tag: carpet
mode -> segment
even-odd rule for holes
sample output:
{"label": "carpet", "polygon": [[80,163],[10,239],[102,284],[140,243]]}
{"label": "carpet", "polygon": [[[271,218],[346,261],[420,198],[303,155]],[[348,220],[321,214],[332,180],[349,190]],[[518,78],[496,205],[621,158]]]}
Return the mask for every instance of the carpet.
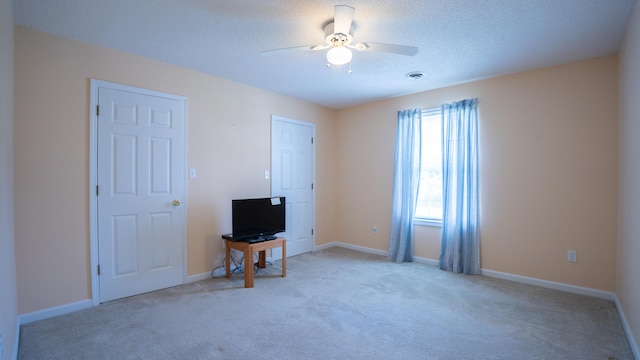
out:
{"label": "carpet", "polygon": [[613,302],[605,300],[481,276],[466,276],[443,271],[425,264],[388,262],[384,257],[336,247],[328,249],[287,258],[287,278],[280,277],[279,261],[256,274],[254,288],[243,288],[243,274],[235,274],[230,278],[210,279],[106,303],[81,311],[24,325],[20,332],[19,359],[424,359],[634,359]]}

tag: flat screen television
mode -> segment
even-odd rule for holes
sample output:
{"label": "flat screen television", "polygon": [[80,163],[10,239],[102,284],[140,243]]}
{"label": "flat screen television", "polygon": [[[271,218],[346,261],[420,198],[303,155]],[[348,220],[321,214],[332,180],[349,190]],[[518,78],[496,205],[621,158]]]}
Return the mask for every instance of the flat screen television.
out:
{"label": "flat screen television", "polygon": [[285,231],[285,197],[271,197],[265,198],[242,199],[232,200],[232,239],[235,241],[267,240],[275,238],[275,234]]}

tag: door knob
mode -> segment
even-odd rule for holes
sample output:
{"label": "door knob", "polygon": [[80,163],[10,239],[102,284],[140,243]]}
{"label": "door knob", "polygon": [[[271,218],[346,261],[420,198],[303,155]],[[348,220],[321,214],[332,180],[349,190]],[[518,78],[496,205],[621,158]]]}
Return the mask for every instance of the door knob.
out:
{"label": "door knob", "polygon": [[177,206],[181,205],[181,201],[176,199],[177,200],[173,200],[172,203],[173,206]]}

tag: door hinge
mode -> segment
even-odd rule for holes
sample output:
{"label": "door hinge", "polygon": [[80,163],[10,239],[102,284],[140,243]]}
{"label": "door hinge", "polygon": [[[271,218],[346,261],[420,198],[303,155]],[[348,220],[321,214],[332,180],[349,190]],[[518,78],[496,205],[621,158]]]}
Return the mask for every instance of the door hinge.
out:
{"label": "door hinge", "polygon": [[96,196],[100,195],[99,194],[99,188],[97,184],[96,186]]}
{"label": "door hinge", "polygon": [[100,275],[101,273],[100,269],[100,265],[97,265],[97,275]]}
{"label": "door hinge", "polygon": [[96,116],[99,116],[99,105],[97,105],[96,108]]}
{"label": "door hinge", "polygon": [[311,144],[314,144],[314,139],[312,136],[311,140]]}
{"label": "door hinge", "polygon": [[311,231],[311,235],[314,235],[314,230],[312,227]]}
{"label": "door hinge", "polygon": [[311,183],[311,190],[314,190],[314,185],[315,184]]}

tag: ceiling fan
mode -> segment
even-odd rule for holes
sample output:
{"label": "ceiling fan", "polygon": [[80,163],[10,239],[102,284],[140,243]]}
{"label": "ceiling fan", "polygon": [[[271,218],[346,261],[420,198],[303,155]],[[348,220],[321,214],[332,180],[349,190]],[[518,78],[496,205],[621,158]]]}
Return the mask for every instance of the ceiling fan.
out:
{"label": "ceiling fan", "polygon": [[352,45],[353,37],[351,30],[355,8],[345,5],[336,5],[334,19],[324,27],[326,44],[324,44],[285,48],[263,51],[261,55],[268,55],[305,50],[317,51],[328,49],[326,56],[329,63],[328,65],[343,65],[349,63],[352,58],[352,53],[350,49],[354,49],[358,51],[368,51],[392,53],[401,55],[412,56],[418,53],[418,48],[413,46],[366,42],[359,42]]}

